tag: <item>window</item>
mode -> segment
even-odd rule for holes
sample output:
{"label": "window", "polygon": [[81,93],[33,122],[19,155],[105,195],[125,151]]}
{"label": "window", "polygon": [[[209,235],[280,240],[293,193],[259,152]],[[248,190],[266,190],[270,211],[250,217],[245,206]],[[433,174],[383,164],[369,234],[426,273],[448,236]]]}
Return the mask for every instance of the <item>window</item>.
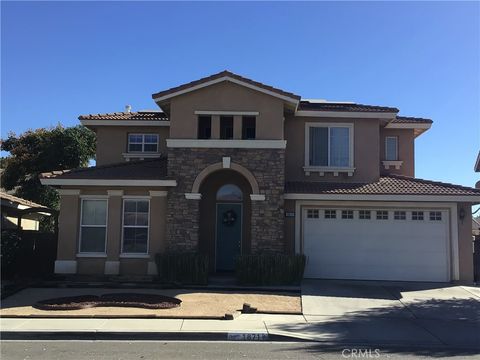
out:
{"label": "window", "polygon": [[441,221],[442,219],[442,213],[439,211],[432,211],[429,213],[429,217],[431,221]]}
{"label": "window", "polygon": [[255,139],[256,135],[256,120],[255,116],[243,116],[242,119],[242,139],[246,140],[250,140]]}
{"label": "window", "polygon": [[220,116],[220,139],[233,139],[233,116]]}
{"label": "window", "polygon": [[398,137],[396,136],[387,136],[385,139],[385,160],[390,161],[397,161],[398,159]]}
{"label": "window", "polygon": [[309,158],[307,163],[309,166],[332,167],[347,167],[352,166],[352,161],[351,154],[352,150],[351,145],[351,126],[316,126],[308,126],[308,150]]}
{"label": "window", "polygon": [[308,209],[307,212],[307,218],[319,218],[319,210],[317,209]]}
{"label": "window", "polygon": [[81,206],[80,244],[79,249],[79,253],[105,253],[107,214],[107,200],[99,199],[82,199]]}
{"label": "window", "polygon": [[238,186],[231,184],[226,184],[228,185],[223,185],[217,192],[216,199],[220,201],[242,201],[243,199],[243,194],[241,190]]}
{"label": "window", "polygon": [[406,212],[404,211],[394,211],[394,220],[406,220]]}
{"label": "window", "polygon": [[353,210],[342,210],[342,219],[353,219]]}
{"label": "window", "polygon": [[376,212],[376,219],[379,220],[388,220],[388,211],[383,210],[379,210],[377,211]]}
{"label": "window", "polygon": [[336,210],[325,210],[324,218],[327,219],[336,219]]}
{"label": "window", "polygon": [[128,134],[128,152],[158,152],[158,145],[159,139],[158,134]]}
{"label": "window", "polygon": [[210,139],[211,137],[211,116],[199,116],[198,119],[198,139]]}
{"label": "window", "polygon": [[424,220],[424,212],[422,211],[412,211],[412,220]]}
{"label": "window", "polygon": [[371,219],[371,211],[369,210],[359,210],[359,219]]}
{"label": "window", "polygon": [[122,253],[129,253],[146,254],[148,251],[149,216],[149,200],[141,199],[125,199],[123,205],[123,240]]}

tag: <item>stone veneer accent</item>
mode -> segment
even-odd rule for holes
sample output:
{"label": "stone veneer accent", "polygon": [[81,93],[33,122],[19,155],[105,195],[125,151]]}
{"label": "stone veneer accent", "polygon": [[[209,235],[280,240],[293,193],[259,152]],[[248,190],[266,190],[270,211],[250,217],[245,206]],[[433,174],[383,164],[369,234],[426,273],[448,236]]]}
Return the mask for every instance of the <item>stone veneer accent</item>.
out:
{"label": "stone veneer accent", "polygon": [[252,253],[268,252],[284,252],[284,220],[283,201],[285,178],[285,149],[238,149],[168,148],[168,176],[177,180],[177,187],[170,189],[168,194],[167,227],[167,235],[168,249],[174,251],[197,251],[199,240],[199,200],[187,200],[184,195],[191,192],[193,183],[198,174],[209,165],[221,162],[223,157],[231,157],[231,162],[238,164],[248,169],[254,176],[258,182],[260,194],[266,195],[265,201],[252,201],[251,238],[251,247]]}

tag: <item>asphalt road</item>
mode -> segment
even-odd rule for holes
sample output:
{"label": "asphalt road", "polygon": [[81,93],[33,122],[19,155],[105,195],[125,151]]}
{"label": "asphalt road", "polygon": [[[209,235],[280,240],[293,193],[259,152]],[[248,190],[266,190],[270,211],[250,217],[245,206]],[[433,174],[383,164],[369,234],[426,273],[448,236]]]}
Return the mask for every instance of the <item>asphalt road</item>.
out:
{"label": "asphalt road", "polygon": [[480,351],[451,349],[411,348],[406,347],[398,348],[379,346],[360,347],[356,346],[329,346],[325,344],[300,342],[296,343],[264,342],[202,342],[166,341],[141,341],[137,342],[121,341],[37,341],[1,341],[1,360],[29,359],[54,360],[80,360],[87,359],[91,360],[156,359],[205,359],[209,360],[224,359],[263,359],[267,360],[282,359],[409,359],[429,357],[436,358],[455,357],[455,359],[480,359]]}

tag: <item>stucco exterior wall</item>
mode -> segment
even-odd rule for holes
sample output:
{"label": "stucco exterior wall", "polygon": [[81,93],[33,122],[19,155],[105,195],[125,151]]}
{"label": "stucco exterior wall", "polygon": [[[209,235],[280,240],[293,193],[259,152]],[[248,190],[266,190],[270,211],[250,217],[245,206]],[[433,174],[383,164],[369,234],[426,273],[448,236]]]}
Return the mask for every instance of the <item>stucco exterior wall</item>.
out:
{"label": "stucco exterior wall", "polygon": [[[175,139],[196,139],[198,135],[198,115],[195,115],[195,111],[249,111],[260,112],[256,119],[256,138],[264,140],[271,139],[283,139],[283,101],[268,95],[228,82],[223,82],[176,97],[171,100],[170,109],[170,138]],[[218,138],[218,125],[219,117],[215,115],[212,119],[212,138]],[[237,135],[238,133],[238,123],[242,119],[238,115],[234,120],[234,127],[237,126]]]}
{"label": "stucco exterior wall", "polygon": [[[287,115],[285,122],[285,139],[287,140],[286,157],[286,168],[285,173],[286,181],[317,181],[340,182],[372,182],[377,181],[380,175],[379,168],[380,160],[379,145],[380,147],[379,134],[379,120],[375,119],[349,119],[306,117],[296,117],[292,115]],[[330,173],[325,173],[324,177],[312,172],[308,177],[302,168],[305,166],[305,127],[307,122],[318,123],[349,123],[353,124],[354,139],[354,161],[355,173],[350,177],[346,174],[341,174],[334,176]]]}
{"label": "stucco exterior wall", "polygon": [[380,161],[380,172],[383,174],[394,174],[414,177],[414,142],[415,138],[413,129],[388,129],[382,128],[380,131],[380,159],[381,161],[385,160],[385,138],[388,136],[394,136],[398,137],[398,160],[403,161],[402,167],[398,170],[391,166],[387,171]]}
{"label": "stucco exterior wall", "polygon": [[459,265],[459,275],[460,281],[469,284],[473,282],[473,254],[472,231],[472,224],[471,203],[459,203],[457,206],[457,214],[460,215],[462,208],[466,216],[462,219],[458,218],[458,243]]}
{"label": "stucco exterior wall", "polygon": [[[155,255],[166,250],[166,225],[167,189],[159,187],[155,188],[136,188],[125,190],[114,188],[109,189],[88,187],[80,190],[80,195],[60,195],[59,236],[57,254],[57,260],[77,261],[77,274],[115,275],[119,274],[130,275],[145,275],[154,268]],[[81,195],[93,196],[98,195],[108,201],[106,252],[104,257],[90,257],[86,254],[77,255],[79,250]],[[144,196],[150,198],[150,211],[148,255],[141,258],[135,259],[135,255],[121,255],[122,234],[123,198],[130,196]],[[150,194],[151,190],[156,192]],[[119,191],[123,191],[123,196]]]}
{"label": "stucco exterior wall", "polygon": [[153,134],[159,134],[159,152],[162,154],[166,154],[166,140],[169,136],[169,126],[155,127],[135,127],[131,126],[127,127],[105,126],[99,126],[96,130],[97,147],[96,152],[96,161],[97,165],[104,165],[114,163],[124,162],[125,158],[122,154],[128,151],[128,133]]}

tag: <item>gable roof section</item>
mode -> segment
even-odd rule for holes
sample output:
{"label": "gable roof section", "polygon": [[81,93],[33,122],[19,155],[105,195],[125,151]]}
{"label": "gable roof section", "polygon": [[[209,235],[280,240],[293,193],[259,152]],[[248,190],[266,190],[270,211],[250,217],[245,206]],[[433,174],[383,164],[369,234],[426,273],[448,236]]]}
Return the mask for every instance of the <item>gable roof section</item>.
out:
{"label": "gable roof section", "polygon": [[93,114],[81,115],[77,118],[80,120],[140,120],[163,121],[169,121],[168,116],[162,112],[152,111],[141,111],[139,112],[121,112],[98,114]]}
{"label": "gable roof section", "polygon": [[277,97],[291,103],[298,104],[300,96],[294,94],[253,80],[233,73],[226,70],[221,72],[184,84],[159,92],[152,94],[152,98],[157,102],[159,102],[186,93],[217,83],[224,81],[228,81]]}
{"label": "gable roof section", "polygon": [[12,203],[16,203],[30,208],[40,207],[44,207],[44,206],[34,202],[21,198],[15,196],[7,193],[3,191],[0,191],[0,199],[8,201]]}
{"label": "gable roof section", "polygon": [[[476,189],[452,184],[396,175],[389,176],[381,177],[377,182],[369,183],[345,183],[323,182],[306,182],[302,181],[292,182],[287,182],[285,188],[286,194],[307,194],[330,195],[347,195],[351,196],[362,195],[414,196],[433,197],[451,198],[451,200],[458,199],[458,201],[462,201],[461,197],[471,198],[472,202],[480,202],[480,189]],[[352,196],[351,200],[355,200]]]}
{"label": "gable roof section", "polygon": [[392,107],[379,106],[359,104],[355,103],[349,103],[321,102],[313,102],[306,100],[301,100],[297,110],[300,111],[327,111],[350,112],[369,112],[392,113],[398,113],[399,109]]}
{"label": "gable roof section", "polygon": [[41,174],[40,179],[42,184],[55,186],[68,185],[80,186],[84,185],[113,186],[117,185],[134,186],[176,186],[175,180],[167,178],[167,157],[156,158],[156,159],[125,162],[79,169],[54,171]]}

